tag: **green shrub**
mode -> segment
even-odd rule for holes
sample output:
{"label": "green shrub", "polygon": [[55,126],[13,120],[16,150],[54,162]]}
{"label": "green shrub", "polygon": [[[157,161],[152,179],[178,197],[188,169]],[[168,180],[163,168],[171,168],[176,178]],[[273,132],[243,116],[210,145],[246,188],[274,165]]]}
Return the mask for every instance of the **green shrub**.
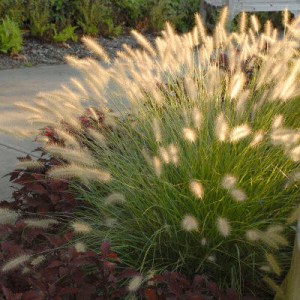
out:
{"label": "green shrub", "polygon": [[[300,201],[299,184],[300,163],[299,105],[300,89],[298,81],[300,76],[299,29],[296,24],[291,24],[286,36],[280,41],[270,32],[252,34],[257,26],[255,18],[251,30],[229,34],[224,30],[224,16],[213,37],[207,36],[201,20],[197,17],[197,26],[189,34],[177,35],[169,24],[156,43],[156,48],[134,30],[133,34],[144,50],[127,48],[113,63],[101,47],[88,37],[82,41],[108,64],[106,68],[93,59],[80,60],[69,56],[67,61],[85,75],[85,81],[72,80],[72,88],[63,87],[60,93],[41,95],[32,106],[20,106],[33,113],[30,122],[40,128],[41,124],[50,126],[59,137],[57,144],[46,144],[45,151],[64,162],[64,166],[53,167],[48,173],[50,177],[70,180],[82,205],[82,211],[78,211],[78,220],[89,224],[94,230],[82,238],[90,248],[97,249],[103,240],[109,240],[123,262],[146,273],[151,271],[160,272],[166,269],[182,270],[186,274],[205,273],[223,286],[236,286],[241,292],[247,288],[265,290],[262,279],[274,286],[288,271],[295,232],[291,222],[298,218]],[[27,134],[22,127],[16,134]],[[294,217],[286,223],[292,212]]]}
{"label": "green shrub", "polygon": [[26,11],[26,1],[28,0],[1,0],[0,3],[0,19],[2,19],[6,17],[6,16],[10,18],[11,20],[15,22],[20,26],[25,22],[27,16]]}
{"label": "green shrub", "polygon": [[172,23],[179,31],[184,32],[188,30],[192,27],[192,22],[193,18],[191,18],[194,14],[198,12],[200,7],[200,0],[159,0],[151,7],[149,16],[150,26],[154,31],[162,30],[165,22],[168,21]]}
{"label": "green shrub", "polygon": [[140,21],[144,19],[147,15],[147,12],[149,9],[153,4],[153,0],[148,1],[146,0],[114,0],[114,5],[118,8],[119,8],[121,14],[126,20],[129,25],[134,26]]}
{"label": "green shrub", "polygon": [[53,28],[53,25],[51,25],[50,14],[50,9],[49,0],[29,0],[28,10],[30,26],[30,31],[32,36],[37,37],[42,37],[46,34],[49,29]]}
{"label": "green shrub", "polygon": [[22,48],[22,44],[23,42],[21,30],[19,28],[17,24],[8,17],[6,17],[2,22],[0,25],[0,52],[6,53],[10,52],[14,53],[18,53]]}
{"label": "green shrub", "polygon": [[60,43],[65,42],[69,40],[72,40],[73,42],[77,42],[78,38],[76,34],[75,35],[76,26],[72,26],[68,25],[68,26],[64,28],[61,32],[57,33],[56,30],[53,36],[54,43],[55,42]]}
{"label": "green shrub", "polygon": [[62,0],[50,0],[51,14],[51,22],[54,23],[58,31],[62,31],[65,27],[76,24],[76,4],[78,0],[70,0],[66,1]]}
{"label": "green shrub", "polygon": [[112,10],[108,3],[104,0],[78,0],[77,4],[78,16],[78,24],[82,29],[84,33],[89,35],[96,36],[99,32],[103,34],[112,35],[118,35],[120,32],[120,27],[115,27],[112,14]]}

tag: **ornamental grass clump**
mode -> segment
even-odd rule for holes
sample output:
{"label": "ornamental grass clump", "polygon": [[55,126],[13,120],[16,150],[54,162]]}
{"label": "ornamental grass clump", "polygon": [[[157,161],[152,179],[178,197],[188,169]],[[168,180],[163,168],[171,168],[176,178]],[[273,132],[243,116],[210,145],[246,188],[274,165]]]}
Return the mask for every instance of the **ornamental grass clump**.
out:
{"label": "ornamental grass clump", "polygon": [[[269,24],[263,32],[256,17],[250,17],[250,27],[245,27],[247,16],[243,13],[239,32],[228,33],[225,29],[226,13],[225,9],[212,36],[207,34],[200,17],[196,14],[196,25],[192,31],[183,35],[177,35],[169,23],[153,45],[137,32],[132,32],[142,48],[133,50],[128,46],[112,61],[99,44],[87,37],[82,41],[103,60],[105,65],[91,58],[81,60],[74,57],[66,57],[68,63],[85,74],[82,82],[72,79],[70,84],[53,93],[40,94],[31,107],[27,107],[30,133],[34,128],[38,131],[42,124],[51,127],[63,143],[47,143],[45,150],[62,162],[50,170],[48,175],[70,181],[83,208],[77,214],[76,224],[83,224],[90,230],[80,239],[87,248],[97,249],[102,240],[109,241],[124,263],[141,271],[179,270],[188,275],[203,272],[225,286],[236,285],[241,290],[262,287],[262,278],[274,288],[286,273],[289,267],[295,232],[291,225],[298,217],[289,218],[300,203],[299,183],[300,139],[300,92],[299,19],[285,23],[285,35],[278,40],[278,32]],[[24,135],[24,129],[15,129],[15,134]],[[84,210],[85,202],[90,206]]]}

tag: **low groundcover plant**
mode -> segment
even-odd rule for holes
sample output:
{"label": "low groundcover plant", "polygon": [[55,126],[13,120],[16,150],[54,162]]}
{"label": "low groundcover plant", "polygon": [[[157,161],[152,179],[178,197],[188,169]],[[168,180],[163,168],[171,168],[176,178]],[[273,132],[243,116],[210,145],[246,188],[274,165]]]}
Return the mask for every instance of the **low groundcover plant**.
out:
{"label": "low groundcover plant", "polygon": [[[260,24],[255,16],[250,17],[250,27],[246,27],[248,18],[244,13],[241,18],[239,32],[227,33],[225,27],[227,10],[224,10],[212,36],[208,36],[198,14],[193,32],[178,36],[169,24],[152,46],[138,31],[133,34],[143,49],[134,50],[125,45],[114,61],[91,38],[85,37],[83,41],[89,49],[102,58],[104,65],[92,59],[81,60],[67,56],[67,61],[85,75],[83,82],[72,78],[70,87],[64,86],[58,92],[40,95],[31,107],[23,102],[15,104],[21,109],[30,113],[29,120],[31,125],[28,131],[14,127],[13,133],[26,137],[45,125],[51,127],[63,143],[46,142],[45,151],[60,160],[63,165],[51,168],[48,173],[50,177],[69,180],[83,208],[77,214],[77,219],[89,227],[82,238],[89,249],[98,249],[100,241],[108,240],[124,263],[146,274],[166,270],[180,270],[189,276],[203,272],[223,286],[236,286],[241,292],[250,288],[254,294],[260,289],[264,289],[261,279],[278,293],[282,292],[278,285],[286,274],[290,263],[295,231],[292,225],[298,216],[299,190],[300,133],[299,128],[299,84],[300,62],[298,48],[300,35],[298,26],[300,19],[290,22],[288,14],[284,14],[285,35],[279,40],[277,30],[267,21],[264,31],[260,31]],[[79,120],[88,107],[89,118]],[[3,128],[7,133],[12,130]]]}

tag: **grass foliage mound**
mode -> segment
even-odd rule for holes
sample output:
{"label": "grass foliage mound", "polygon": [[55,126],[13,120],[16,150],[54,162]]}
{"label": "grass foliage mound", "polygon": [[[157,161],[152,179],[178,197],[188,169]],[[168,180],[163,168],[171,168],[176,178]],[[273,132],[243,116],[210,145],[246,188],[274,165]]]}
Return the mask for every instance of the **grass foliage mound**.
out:
{"label": "grass foliage mound", "polygon": [[[88,202],[89,208],[78,212],[78,218],[92,228],[83,238],[88,246],[97,250],[102,240],[108,240],[123,262],[144,272],[168,270],[180,270],[188,274],[205,273],[223,285],[234,285],[243,290],[245,286],[261,286],[262,278],[274,288],[286,273],[289,267],[295,231],[293,225],[298,216],[300,171],[299,87],[300,60],[298,48],[300,35],[298,25],[300,18],[290,24],[287,13],[284,18],[285,36],[279,40],[277,30],[267,21],[264,31],[260,31],[260,24],[255,16],[242,15],[238,32],[228,33],[225,29],[227,11],[224,9],[213,36],[208,36],[200,18],[196,14],[196,25],[192,31],[183,35],[177,35],[169,24],[153,46],[138,32],[132,31],[142,48],[134,50],[126,46],[113,62],[100,46],[87,36],[82,41],[105,62],[101,64],[92,59],[66,58],[71,65],[83,72],[85,79],[81,82],[72,78],[70,87],[63,86],[60,92],[39,95],[32,107],[22,103],[17,104],[23,111],[30,111],[30,130],[46,125],[51,126],[63,143],[46,143],[45,150],[62,161],[65,165],[52,168],[48,174],[53,177],[71,181],[83,206]],[[25,136],[30,133],[15,127],[14,134]],[[89,113],[81,120],[87,109]]]}

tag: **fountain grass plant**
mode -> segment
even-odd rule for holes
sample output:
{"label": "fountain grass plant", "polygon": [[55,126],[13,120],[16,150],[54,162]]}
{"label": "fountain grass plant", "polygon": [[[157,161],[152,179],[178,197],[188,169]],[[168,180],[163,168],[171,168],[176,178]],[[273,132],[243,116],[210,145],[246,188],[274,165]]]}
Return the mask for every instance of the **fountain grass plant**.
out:
{"label": "fountain grass plant", "polygon": [[[298,218],[299,192],[300,133],[299,128],[300,111],[299,107],[300,87],[298,82],[300,70],[298,18],[292,24],[285,13],[285,36],[280,39],[269,21],[261,33],[257,17],[252,16],[250,28],[246,26],[247,16],[242,14],[239,32],[228,33],[225,29],[227,11],[225,8],[213,36],[207,35],[200,17],[196,14],[196,25],[192,32],[178,36],[169,24],[152,46],[140,33],[132,32],[143,49],[132,49],[126,45],[113,62],[100,46],[88,37],[82,39],[86,46],[104,61],[104,65],[91,58],[82,60],[68,56],[67,61],[85,75],[83,82],[72,78],[70,87],[63,86],[60,92],[41,94],[32,106],[22,103],[16,104],[20,108],[30,112],[31,131],[44,125],[52,128],[65,144],[46,144],[45,151],[61,160],[64,165],[55,167],[49,171],[49,176],[70,180],[83,207],[76,217],[94,229],[82,238],[88,247],[96,249],[103,240],[108,240],[123,262],[144,272],[170,270],[180,270],[187,274],[205,273],[224,286],[236,286],[242,291],[246,288],[263,288],[262,277],[274,289],[287,272],[290,264],[295,232],[293,222]],[[78,121],[88,107],[90,113],[88,129]],[[14,128],[14,135],[27,136],[23,129]],[[104,115],[99,123],[99,112]],[[84,209],[85,202],[92,208]]]}

